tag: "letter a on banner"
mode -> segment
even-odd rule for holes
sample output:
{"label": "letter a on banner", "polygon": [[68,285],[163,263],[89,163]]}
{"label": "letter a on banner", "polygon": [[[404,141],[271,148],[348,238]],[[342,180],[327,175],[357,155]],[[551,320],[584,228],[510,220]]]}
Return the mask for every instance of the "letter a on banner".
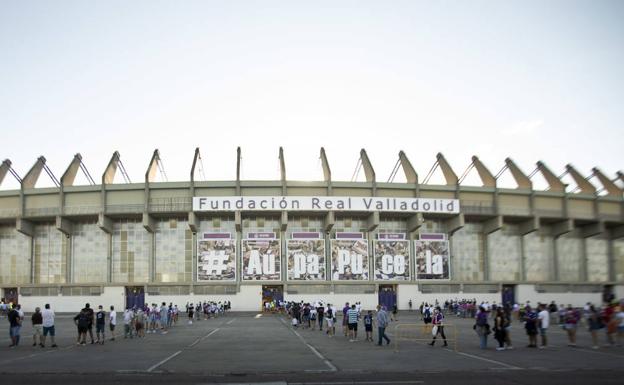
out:
{"label": "letter a on banner", "polygon": [[243,280],[260,280],[264,281],[281,279],[280,248],[280,241],[275,239],[243,239],[242,244],[243,251],[242,260]]}

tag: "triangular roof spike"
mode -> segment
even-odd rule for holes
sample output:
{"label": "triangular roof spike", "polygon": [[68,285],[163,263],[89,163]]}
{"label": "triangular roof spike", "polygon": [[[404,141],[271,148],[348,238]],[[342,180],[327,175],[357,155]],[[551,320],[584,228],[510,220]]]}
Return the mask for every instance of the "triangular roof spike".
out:
{"label": "triangular roof spike", "polygon": [[82,159],[81,154],[77,153],[61,177],[61,184],[63,187],[72,186],[75,180],[77,173],[80,168],[80,166]]}
{"label": "triangular roof spike", "polygon": [[581,193],[594,195],[598,189],[593,185],[583,176],[570,164],[566,164],[566,171],[571,175],[579,189],[580,189]]}
{"label": "triangular roof spike", "polygon": [[409,183],[418,184],[418,175],[413,166],[406,155],[402,149],[399,153],[399,160],[407,181]]}
{"label": "triangular roof spike", "polygon": [[286,180],[286,174],[285,161],[283,147],[279,146],[279,155],[278,155],[280,166],[280,180],[283,182],[287,181]]}
{"label": "triangular roof spike", "polygon": [[446,181],[446,185],[458,185],[458,178],[456,174],[450,165],[445,158],[442,153],[438,153],[436,157],[437,157],[437,161],[442,171]]}
{"label": "triangular roof spike", "polygon": [[198,146],[195,150],[191,169],[190,174],[190,178],[191,182],[194,182],[195,171],[200,154],[200,151]]}
{"label": "triangular roof spike", "polygon": [[0,166],[0,185],[1,185],[6,175],[9,171],[11,168],[12,163],[9,159],[5,159]]}
{"label": "triangular roof spike", "polygon": [[538,161],[536,164],[538,169],[541,173],[545,179],[549,186],[548,191],[559,192],[565,192],[565,184],[546,166],[544,162]]}
{"label": "triangular roof spike", "polygon": [[506,167],[508,168],[516,182],[518,188],[525,189],[532,189],[533,185],[530,179],[516,164],[511,158],[506,158],[505,161]]}
{"label": "triangular roof spike", "polygon": [[34,188],[45,165],[46,160],[44,156],[40,156],[35,163],[24,177],[22,180],[22,188]]}
{"label": "triangular roof spike", "polygon": [[236,181],[239,182],[240,182],[241,176],[241,147],[237,147],[237,156],[236,175]]}
{"label": "triangular roof spike", "polygon": [[159,149],[155,149],[145,174],[145,182],[148,183],[153,182],[155,179],[156,173],[158,169],[158,163],[160,159],[159,153]]}
{"label": "triangular roof spike", "polygon": [[331,170],[326,154],[325,149],[321,146],[320,153],[320,158],[324,176],[324,181],[327,182],[331,182]]}
{"label": "triangular roof spike", "polygon": [[472,156],[472,163],[476,169],[482,182],[484,187],[489,187],[496,188],[496,179],[486,166],[479,160],[477,156]]}
{"label": "triangular roof spike", "polygon": [[369,158],[368,157],[366,152],[365,149],[361,149],[360,154],[360,159],[365,173],[366,181],[375,183],[376,181],[376,175],[372,165]]}
{"label": "triangular roof spike", "polygon": [[120,161],[120,155],[118,151],[115,151],[112,156],[102,176],[102,185],[107,184],[112,184]]}
{"label": "triangular roof spike", "polygon": [[[598,178],[606,191],[608,196],[612,196],[621,197],[624,191],[624,189],[619,188],[616,184],[605,175],[595,166],[592,170],[593,174]],[[624,174],[618,171],[617,175],[624,183]]]}
{"label": "triangular roof spike", "polygon": [[618,177],[620,180],[620,181],[624,182],[624,173],[621,171],[617,171],[616,173]]}

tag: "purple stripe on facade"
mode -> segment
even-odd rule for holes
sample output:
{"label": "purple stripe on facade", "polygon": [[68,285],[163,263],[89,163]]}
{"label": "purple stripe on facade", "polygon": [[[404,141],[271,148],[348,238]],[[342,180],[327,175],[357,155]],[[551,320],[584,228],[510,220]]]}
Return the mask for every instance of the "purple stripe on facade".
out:
{"label": "purple stripe on facade", "polygon": [[406,237],[404,233],[381,233],[379,234],[378,235],[378,239],[382,240],[404,240]]}
{"label": "purple stripe on facade", "polygon": [[319,239],[321,238],[321,234],[317,232],[294,232],[290,235],[292,239]]}
{"label": "purple stripe on facade", "polygon": [[337,232],[336,235],[336,239],[363,239],[363,234],[360,232]]}
{"label": "purple stripe on facade", "polygon": [[248,239],[275,239],[276,237],[275,233],[273,232],[255,232],[253,233],[248,233]]}
{"label": "purple stripe on facade", "polygon": [[426,234],[420,234],[419,240],[444,240],[446,239],[446,235],[444,234],[428,234],[424,233]]}
{"label": "purple stripe on facade", "polygon": [[231,239],[231,233],[203,233],[203,239]]}

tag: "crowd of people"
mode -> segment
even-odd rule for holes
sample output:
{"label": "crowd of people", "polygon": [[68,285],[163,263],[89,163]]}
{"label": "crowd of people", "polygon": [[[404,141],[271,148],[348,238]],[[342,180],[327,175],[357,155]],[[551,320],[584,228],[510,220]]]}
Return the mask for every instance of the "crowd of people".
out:
{"label": "crowd of people", "polygon": [[377,345],[381,347],[384,340],[388,346],[391,341],[385,333],[391,318],[388,314],[387,310],[384,306],[378,305],[376,313],[374,315],[371,309],[363,312],[361,302],[356,302],[351,304],[348,302],[340,309],[330,303],[324,303],[320,300],[313,303],[292,301],[290,302],[280,302],[279,306],[289,317],[294,328],[298,328],[323,331],[332,339],[336,334],[336,325],[339,316],[342,316],[341,323],[343,335],[351,342],[358,342],[358,326],[361,321],[365,332],[365,341],[374,342],[373,337],[373,326],[377,325]]}
{"label": "crowd of people", "polygon": [[[527,336],[529,348],[548,348],[548,329],[553,325],[559,325],[566,333],[569,346],[576,346],[577,330],[585,326],[591,335],[593,349],[599,349],[600,334],[605,334],[607,346],[622,345],[624,341],[624,302],[613,301],[600,307],[590,303],[581,308],[559,305],[553,301],[549,304],[538,303],[534,308],[528,300],[524,305],[512,304],[502,305],[485,301],[478,303],[476,299],[450,299],[443,302],[435,301],[431,304],[422,301],[417,310],[422,321],[430,327],[432,338],[430,345],[434,346],[440,336],[444,346],[448,346],[444,329],[446,316],[474,319],[473,329],[479,338],[479,347],[487,349],[488,337],[492,334],[499,351],[513,349],[511,333],[517,323]],[[390,344],[390,339],[385,332],[390,322],[399,319],[395,305],[390,314],[384,306],[377,306],[376,311],[363,309],[361,302],[347,303],[341,307],[318,300],[313,302],[275,301],[265,304],[265,311],[286,313],[293,327],[308,330],[319,330],[331,338],[336,337],[336,329],[341,326],[343,335],[352,342],[358,341],[358,326],[361,322],[365,335],[365,341],[374,342],[373,332],[376,327],[377,345]],[[123,326],[123,339],[144,338],[146,334],[167,334],[179,321],[181,309],[175,304],[162,302],[160,306],[154,303],[140,307],[126,308],[121,315]],[[109,333],[109,340],[115,342],[118,313],[112,305],[106,312],[101,304],[95,310],[87,303],[83,309],[73,317],[77,332],[76,344],[87,345],[87,335],[91,344],[104,344]],[[33,328],[32,345],[44,348],[48,339],[51,347],[57,347],[55,340],[55,312],[46,303],[44,309],[36,308],[30,319]],[[190,326],[193,322],[217,317],[231,309],[230,301],[218,302],[204,301],[196,304],[186,303],[184,311]],[[0,302],[0,316],[6,316],[10,326],[9,332],[12,348],[19,345],[21,327],[26,318],[21,306]],[[412,311],[412,299],[408,306]]]}
{"label": "crowd of people", "polygon": [[[162,303],[159,307],[156,303],[150,305],[127,307],[120,316],[123,322],[123,339],[144,338],[146,334],[167,334],[171,328],[177,324],[179,319],[179,312],[178,305]],[[110,333],[109,341],[115,341],[117,334],[117,327],[118,315],[113,305],[106,312],[100,304],[95,311],[87,302],[84,308],[72,318],[77,330],[76,344],[80,346],[87,345],[87,334],[91,344],[98,344],[103,345],[107,339],[106,334],[106,328]],[[55,326],[55,314],[49,304],[45,304],[43,312],[38,306],[30,317],[33,331],[33,347],[39,346],[44,349],[49,336],[51,348],[57,348],[55,340],[56,331]],[[188,323],[192,324],[194,320],[198,321],[217,317],[231,308],[231,301],[219,302],[213,302],[203,301],[194,306],[191,302],[186,304],[185,313],[188,317]],[[26,319],[20,305],[6,304],[2,302],[0,306],[10,325],[9,334],[11,342],[9,347],[13,348],[19,345],[21,336],[21,328]],[[95,338],[93,331],[95,325]]]}
{"label": "crowd of people", "polygon": [[[623,345],[624,339],[624,302],[611,301],[599,308],[593,304],[587,303],[582,309],[576,308],[571,305],[563,306],[558,306],[553,301],[549,304],[538,303],[534,308],[528,300],[524,306],[517,305],[519,304],[498,306],[481,303],[476,312],[474,329],[479,337],[481,349],[487,348],[487,339],[489,334],[494,333],[494,338],[498,344],[497,350],[514,349],[511,340],[512,320],[515,319],[521,323],[527,336],[529,348],[548,348],[548,330],[551,324],[558,324],[567,332],[568,346],[575,347],[578,328],[585,325],[592,337],[592,349],[599,349],[599,333],[605,333],[607,346]],[[489,324],[491,318],[494,325]]]}

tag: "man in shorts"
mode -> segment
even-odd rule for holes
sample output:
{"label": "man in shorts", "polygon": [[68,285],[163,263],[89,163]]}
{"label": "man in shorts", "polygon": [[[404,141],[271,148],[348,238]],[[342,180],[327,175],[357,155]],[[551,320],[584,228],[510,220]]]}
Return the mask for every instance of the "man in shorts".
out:
{"label": "man in shorts", "polygon": [[105,339],[105,325],[106,315],[101,304],[98,307],[98,311],[95,315],[96,321],[96,333],[97,339],[96,343],[102,344],[103,346]]}
{"label": "man in shorts", "polygon": [[20,335],[20,331],[22,322],[22,318],[20,316],[19,312],[13,307],[9,312],[7,316],[10,324],[10,331],[11,345],[8,347],[15,347],[19,345]]}
{"label": "man in shorts", "polygon": [[55,349],[57,346],[55,342],[55,331],[54,320],[55,316],[54,311],[50,309],[50,305],[45,303],[44,309],[42,313],[43,323],[43,336],[41,342],[44,348],[45,344],[46,338],[49,334],[52,345],[50,346]]}
{"label": "man in shorts", "polygon": [[91,317],[89,312],[88,312],[86,307],[85,307],[74,317],[74,321],[77,327],[78,332],[77,345],[86,345],[86,334],[89,327]]}
{"label": "man in shorts", "polygon": [[[42,326],[43,320],[41,312],[39,307],[36,307],[35,311],[36,312],[32,314],[31,318],[33,330],[33,347],[38,345],[43,348],[44,346],[42,342]],[[37,344],[37,338],[40,341]]]}
{"label": "man in shorts", "polygon": [[114,306],[110,306],[109,319],[109,327],[111,332],[111,336],[112,336],[110,340],[113,341],[115,340],[115,329],[117,320],[116,315],[116,311],[114,310]]}
{"label": "man in shorts", "polygon": [[90,308],[90,304],[86,302],[85,308],[83,309],[87,315],[88,319],[87,331],[88,331],[91,340],[91,344],[94,344],[93,331],[94,315],[94,311]]}
{"label": "man in shorts", "polygon": [[347,312],[347,318],[349,334],[351,338],[350,337],[350,342],[354,342],[357,341],[357,336],[358,316],[358,312],[354,303],[349,310]]}
{"label": "man in shorts", "polygon": [[546,305],[540,303],[539,308],[540,312],[538,314],[538,323],[539,333],[541,337],[541,344],[538,348],[542,349],[547,347],[547,337],[546,333],[549,326],[550,320],[550,312],[546,309]]}

